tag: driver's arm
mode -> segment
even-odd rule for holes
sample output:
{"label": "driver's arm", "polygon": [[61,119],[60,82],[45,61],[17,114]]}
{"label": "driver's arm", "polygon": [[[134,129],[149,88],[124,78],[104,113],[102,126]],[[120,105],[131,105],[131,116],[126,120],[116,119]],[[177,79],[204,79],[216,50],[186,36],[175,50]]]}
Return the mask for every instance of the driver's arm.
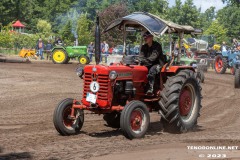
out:
{"label": "driver's arm", "polygon": [[151,55],[145,59],[142,60],[142,64],[145,65],[151,65],[159,58],[163,59],[161,58],[164,58],[160,56],[163,56],[162,51],[161,45],[156,45],[156,46],[153,50]]}

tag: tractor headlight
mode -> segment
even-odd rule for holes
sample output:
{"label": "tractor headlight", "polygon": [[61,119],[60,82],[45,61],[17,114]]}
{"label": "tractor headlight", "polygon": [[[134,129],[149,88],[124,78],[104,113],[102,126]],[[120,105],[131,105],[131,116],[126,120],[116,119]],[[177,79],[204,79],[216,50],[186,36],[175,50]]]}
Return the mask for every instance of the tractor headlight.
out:
{"label": "tractor headlight", "polygon": [[81,79],[84,73],[84,69],[81,67],[80,67],[76,69],[76,73]]}
{"label": "tractor headlight", "polygon": [[118,75],[116,71],[111,71],[109,74],[109,78],[112,80],[116,79]]}

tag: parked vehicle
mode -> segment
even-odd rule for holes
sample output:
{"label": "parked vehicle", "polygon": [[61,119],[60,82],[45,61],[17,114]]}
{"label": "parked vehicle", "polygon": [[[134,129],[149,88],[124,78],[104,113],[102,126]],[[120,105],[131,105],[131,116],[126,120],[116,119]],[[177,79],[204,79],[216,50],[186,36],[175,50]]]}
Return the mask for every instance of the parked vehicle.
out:
{"label": "parked vehicle", "polygon": [[[126,55],[122,63],[114,63],[110,66],[100,65],[88,65],[83,68],[78,68],[77,73],[84,81],[82,99],[78,100],[69,98],[62,101],[58,104],[54,112],[53,119],[54,125],[57,131],[62,135],[71,135],[79,133],[84,123],[84,110],[88,110],[97,114],[104,114],[103,118],[110,127],[121,128],[123,135],[130,139],[144,137],[148,129],[150,122],[150,116],[149,112],[156,111],[160,113],[161,117],[161,122],[165,131],[181,133],[192,130],[196,127],[198,118],[200,114],[201,104],[201,89],[199,81],[197,79],[197,74],[192,66],[183,66],[173,65],[169,62],[162,62],[166,64],[161,69],[159,74],[156,78],[153,95],[145,95],[148,84],[147,78],[148,72],[147,67],[138,65],[135,60],[138,56]],[[126,31],[126,26],[141,28],[145,31],[147,30],[154,36],[158,37],[168,31],[174,32],[178,34],[185,32],[191,32],[195,29],[190,26],[181,26],[171,22],[163,20],[157,16],[144,12],[135,12],[130,15],[117,19],[104,29],[104,33],[114,28],[124,28],[121,30]],[[100,45],[99,21],[97,19],[95,43]],[[125,45],[126,39],[123,40]],[[96,49],[96,56],[98,53]]]}
{"label": "parked vehicle", "polygon": [[58,45],[54,47],[51,52],[52,52],[52,59],[53,63],[58,64],[65,64],[69,62],[71,58],[78,58],[79,63],[82,64],[88,64],[90,63],[90,59],[89,59],[87,51],[87,47],[85,46],[68,46],[66,47]]}

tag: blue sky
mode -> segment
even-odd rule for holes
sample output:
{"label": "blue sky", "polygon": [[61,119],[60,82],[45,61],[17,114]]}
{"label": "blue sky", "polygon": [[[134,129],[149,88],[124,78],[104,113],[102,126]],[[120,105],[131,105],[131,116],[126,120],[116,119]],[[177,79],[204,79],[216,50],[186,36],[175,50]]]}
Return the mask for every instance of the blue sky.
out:
{"label": "blue sky", "polygon": [[[201,12],[205,12],[204,11],[212,6],[215,6],[216,10],[222,9],[226,4],[224,4],[223,5],[222,0],[193,0],[194,4],[198,7],[197,8],[201,7]],[[175,5],[175,0],[167,0],[169,1],[169,5],[170,7],[174,5]],[[183,4],[185,1],[185,0],[181,0]]]}

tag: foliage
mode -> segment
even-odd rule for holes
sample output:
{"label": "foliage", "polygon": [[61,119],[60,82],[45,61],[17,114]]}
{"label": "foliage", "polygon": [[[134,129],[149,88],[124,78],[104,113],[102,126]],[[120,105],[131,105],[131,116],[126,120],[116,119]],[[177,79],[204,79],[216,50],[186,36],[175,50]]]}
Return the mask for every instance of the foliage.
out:
{"label": "foliage", "polygon": [[[48,37],[53,34],[63,35],[64,42],[73,45],[74,37],[78,36],[79,44],[84,45],[89,43],[89,41],[93,41],[94,35],[94,27],[96,15],[100,14],[100,24],[101,30],[111,21],[115,19],[126,15],[133,12],[140,11],[149,12],[176,23],[186,25],[190,25],[196,28],[201,28],[208,32],[212,30],[213,21],[217,19],[219,24],[227,31],[227,39],[240,38],[239,28],[240,24],[240,9],[239,0],[222,0],[227,6],[218,11],[213,7],[211,7],[204,12],[201,12],[201,8],[197,8],[193,3],[193,0],[175,0],[176,4],[170,8],[168,5],[168,0],[90,0],[12,0],[0,0],[0,26],[6,26],[10,23],[20,20],[26,27],[27,33],[36,34],[35,39],[31,42],[35,43],[39,36],[39,34],[43,37]],[[102,35],[102,39],[112,43],[119,44],[122,40],[122,36],[117,29],[106,34]],[[1,33],[0,41],[1,45],[10,46],[13,46],[14,41],[12,36],[7,33]],[[81,23],[79,19],[84,20]],[[24,37],[26,42],[28,38]],[[81,16],[85,14],[85,18]]]}
{"label": "foliage", "polygon": [[232,39],[233,38],[240,38],[240,11],[239,7],[233,5],[233,6],[230,5],[225,7],[217,13],[217,18],[219,22],[223,27],[227,29],[227,33],[228,37]]}
{"label": "foliage", "polygon": [[68,21],[68,22],[64,27],[61,32],[62,37],[65,45],[73,45],[74,40],[74,36],[72,32],[72,25],[71,21]]}
{"label": "foliage", "polygon": [[[105,26],[106,26],[112,21],[116,19],[127,15],[128,13],[128,11],[125,3],[122,3],[117,5],[115,4],[110,6],[103,11],[99,13],[100,21],[100,27],[101,31],[103,31]],[[116,28],[117,29],[113,29],[113,30],[103,34],[101,36],[102,41],[106,41],[111,45],[121,44],[122,42],[123,37],[120,31]]]}
{"label": "foliage", "polygon": [[81,14],[81,15],[78,21],[78,26],[77,30],[78,38],[79,45],[87,45],[92,41],[94,40],[94,36],[92,32],[91,32],[92,30],[93,22],[91,21],[87,18],[87,14]]}
{"label": "foliage", "polygon": [[37,25],[37,29],[39,33],[45,34],[49,35],[51,32],[51,24],[49,23],[45,20],[43,20],[39,19]]}
{"label": "foliage", "polygon": [[227,41],[227,29],[224,28],[218,21],[219,20],[214,20],[216,21],[213,21],[211,25],[209,27],[204,33],[207,35],[215,35],[216,41],[216,42],[221,44],[223,41]]}

